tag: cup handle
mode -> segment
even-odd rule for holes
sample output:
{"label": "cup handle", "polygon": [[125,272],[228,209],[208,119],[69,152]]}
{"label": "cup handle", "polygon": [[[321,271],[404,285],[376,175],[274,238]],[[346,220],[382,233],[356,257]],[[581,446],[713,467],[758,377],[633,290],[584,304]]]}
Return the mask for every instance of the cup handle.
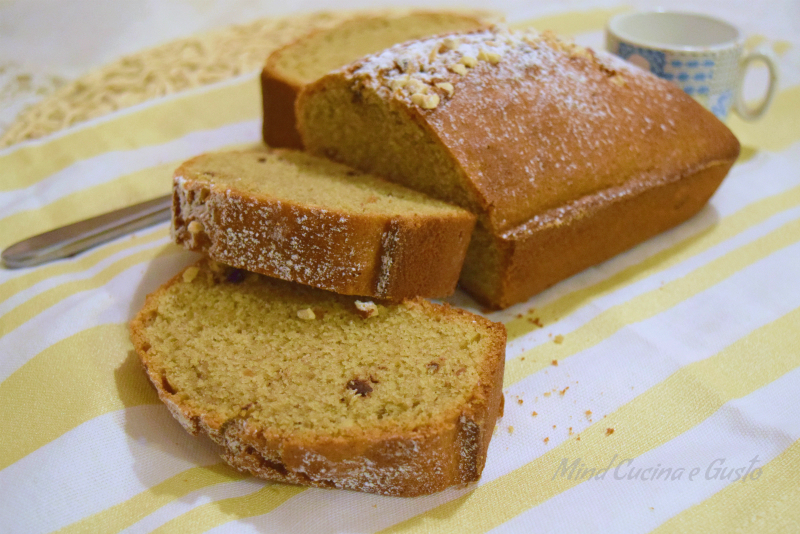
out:
{"label": "cup handle", "polygon": [[[745,54],[740,61],[738,74],[736,99],[734,105],[735,111],[744,119],[749,121],[756,120],[766,112],[772,101],[778,85],[778,77],[779,73],[777,64],[778,60],[771,50],[765,47],[761,47],[753,51]],[[753,108],[749,107],[745,102],[743,96],[743,88],[745,75],[749,64],[754,61],[763,61],[769,69],[769,82],[766,94],[762,102],[757,106]]]}

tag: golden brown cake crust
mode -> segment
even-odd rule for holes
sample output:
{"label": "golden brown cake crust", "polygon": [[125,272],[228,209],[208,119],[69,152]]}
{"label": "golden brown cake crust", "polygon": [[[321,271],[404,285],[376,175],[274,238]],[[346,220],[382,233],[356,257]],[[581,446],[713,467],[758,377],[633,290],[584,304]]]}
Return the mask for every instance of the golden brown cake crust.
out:
{"label": "golden brown cake crust", "polygon": [[[274,51],[268,58],[261,74],[263,117],[262,130],[263,138],[267,145],[274,147],[303,149],[302,140],[295,126],[296,120],[294,108],[297,96],[305,84],[313,80],[303,79],[295,74],[294,76],[279,64],[283,57],[304,46],[312,39],[324,41],[326,37],[344,32],[358,34],[360,27],[366,27],[374,33],[374,27],[388,24],[399,19],[417,20],[433,27],[433,33],[443,33],[460,29],[465,30],[486,27],[481,16],[447,11],[414,11],[410,12],[390,12],[380,16],[358,17],[344,22],[332,28],[316,30]],[[385,42],[376,43],[374,37],[370,41],[370,49],[364,49],[337,67],[355,60],[360,56],[368,54],[395,43]],[[413,26],[401,36],[400,41],[409,40],[427,36],[424,30],[428,27],[423,25],[422,30],[414,30]]]}
{"label": "golden brown cake crust", "polygon": [[[463,287],[496,308],[526,299],[546,287],[688,218],[700,208],[738,156],[739,142],[724,125],[678,87],[611,56],[559,41],[551,35],[495,29],[403,44],[357,62],[306,87],[298,100],[298,122],[308,149],[466,207],[479,215],[479,228],[494,238],[475,236],[489,249],[493,241],[505,251],[478,250],[477,240],[466,260]],[[403,135],[430,148],[431,162],[446,161],[444,176],[459,187],[443,189],[427,176],[421,178],[380,140],[391,136],[384,131],[372,152],[353,150],[355,131],[381,127],[378,122],[360,124],[347,134],[323,136],[343,117],[376,117],[375,108],[402,123]],[[661,185],[690,177],[718,165],[716,185],[709,190],[707,180],[688,181],[699,188],[684,194],[695,197],[692,207],[668,213],[624,208],[626,226],[608,225],[599,214],[613,213],[598,208],[579,213],[572,210],[597,200],[610,208],[619,198],[652,198],[637,193],[650,186],[667,203],[675,189]],[[580,222],[583,235],[603,235],[604,251],[595,243],[572,236],[568,247],[555,240],[537,241],[538,218],[555,214],[564,226]],[[318,112],[323,103],[340,111],[327,117]],[[536,253],[522,254],[522,243],[536,243]],[[568,235],[570,230],[563,228],[547,235]],[[505,235],[516,230],[512,245]]]}
{"label": "golden brown cake crust", "polygon": [[[322,197],[314,204],[290,198],[253,193],[231,184],[236,177],[221,170],[226,163],[247,167],[242,172],[252,174],[278,172],[278,164],[303,169],[319,166],[318,174],[331,174],[332,179],[366,180],[364,175],[340,165],[297,152],[278,150],[258,150],[220,155],[199,156],[183,164],[175,173],[173,193],[173,237],[178,244],[232,266],[345,294],[396,300],[418,296],[439,297],[451,294],[455,289],[476,217],[467,211],[441,204],[441,209],[425,213],[413,212],[416,206],[412,203],[400,213],[370,212],[368,206],[330,207]],[[365,197],[364,203],[392,202],[388,195],[405,192],[396,185],[372,179],[393,190]],[[420,194],[405,190],[406,194],[421,198]]]}
{"label": "golden brown cake crust", "polygon": [[[584,197],[564,210],[553,210],[538,219],[519,226],[498,236],[479,227],[475,231],[460,282],[461,286],[483,305],[490,308],[505,308],[524,301],[567,277],[606,260],[661,232],[681,223],[701,210],[729,171],[732,161],[711,164],[688,175],[659,183],[641,184],[637,190],[611,191],[617,195]],[[486,270],[480,268],[488,261],[497,266],[491,270],[496,276],[486,276]]]}
{"label": "golden brown cake crust", "polygon": [[[323,488],[340,488],[396,496],[417,496],[476,481],[483,470],[488,446],[497,419],[502,416],[503,406],[502,386],[506,335],[504,326],[459,309],[434,304],[418,299],[395,305],[415,308],[436,320],[462,321],[473,324],[488,340],[485,356],[478,364],[477,374],[480,378],[465,403],[455,411],[444,413],[427,423],[422,422],[412,431],[386,424],[352,428],[335,436],[323,433],[298,435],[253,424],[244,409],[239,416],[226,419],[198,410],[180,396],[165,373],[156,346],[158,342],[149,333],[148,328],[158,314],[160,305],[169,304],[167,294],[172,287],[192,279],[209,275],[209,262],[205,259],[180,273],[149,296],[130,326],[132,341],[150,381],[169,410],[186,430],[194,435],[205,434],[222,447],[222,457],[235,468],[265,479]],[[227,275],[225,266],[217,266],[223,281]],[[218,358],[225,358],[225,354],[214,354]]]}

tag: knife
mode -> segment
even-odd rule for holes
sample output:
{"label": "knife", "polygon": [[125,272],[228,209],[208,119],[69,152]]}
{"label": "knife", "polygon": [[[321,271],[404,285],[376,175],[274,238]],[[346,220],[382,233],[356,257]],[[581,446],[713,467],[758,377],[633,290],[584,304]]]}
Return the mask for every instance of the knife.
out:
{"label": "knife", "polygon": [[31,237],[8,247],[0,255],[5,266],[9,268],[18,268],[35,266],[47,262],[72,256],[100,244],[132,232],[171,219],[172,194],[100,215]]}

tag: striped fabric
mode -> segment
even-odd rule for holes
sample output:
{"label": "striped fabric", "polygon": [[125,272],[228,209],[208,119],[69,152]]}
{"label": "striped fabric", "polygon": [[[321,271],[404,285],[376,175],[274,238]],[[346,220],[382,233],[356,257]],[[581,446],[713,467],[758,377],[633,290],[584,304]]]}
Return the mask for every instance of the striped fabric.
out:
{"label": "striped fabric", "polygon": [[[490,447],[481,483],[413,500],[267,483],[240,474],[223,464],[209,442],[188,436],[160,403],[140,368],[128,337],[127,323],[151,291],[197,257],[170,243],[166,224],[142,231],[70,259],[31,269],[0,271],[0,531],[5,532],[308,532],[571,532],[800,531],[800,250],[800,78],[797,39],[782,58],[786,75],[772,110],[758,123],[729,122],[744,146],[741,158],[710,204],[692,220],[509,310],[487,315],[508,325],[509,336],[505,381],[506,409]],[[0,151],[0,248],[29,235],[169,192],[171,170],[182,160],[204,151],[259,142],[260,104],[256,74],[142,105],[41,140]],[[613,9],[551,16],[534,24],[577,35],[577,41],[600,46],[602,25]],[[468,297],[458,294],[451,301],[470,308]]]}

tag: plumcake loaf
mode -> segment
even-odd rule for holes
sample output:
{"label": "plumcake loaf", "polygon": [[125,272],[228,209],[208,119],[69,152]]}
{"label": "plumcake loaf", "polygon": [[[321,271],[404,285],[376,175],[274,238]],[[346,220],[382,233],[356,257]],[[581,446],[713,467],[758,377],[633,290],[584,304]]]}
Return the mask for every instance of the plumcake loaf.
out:
{"label": "plumcake loaf", "polygon": [[506,334],[504,326],[467,312],[417,299],[394,304],[375,303],[242,271],[203,259],[151,294],[131,325],[133,344],[160,398],[189,433],[206,435],[222,447],[222,458],[235,468],[266,479],[323,488],[341,488],[388,495],[413,496],[440,491],[449,486],[473,482],[480,477],[495,424],[503,409],[502,385]]}
{"label": "plumcake loaf", "polygon": [[418,296],[439,297],[451,294],[455,289],[476,218],[469,212],[401,186],[327,160],[296,151],[256,149],[249,151],[205,154],[185,162],[174,174],[173,237],[177,243],[229,265],[279,278],[341,293],[396,300]]}
{"label": "plumcake loaf", "polygon": [[275,51],[268,57],[261,76],[264,119],[263,124],[263,139],[269,146],[302,149],[302,143],[295,126],[294,106],[297,95],[304,85],[314,81],[330,71],[339,68],[367,55],[381,50],[398,43],[442,33],[471,30],[486,26],[478,17],[454,12],[419,11],[408,13],[391,13],[380,16],[360,17],[346,21],[332,28],[317,30]]}
{"label": "plumcake loaf", "polygon": [[467,34],[445,36],[398,45],[328,75],[307,87],[298,99],[298,125],[307,149],[470,209],[479,217],[461,276],[461,285],[482,303],[494,307],[509,306],[689,218],[707,202],[738,156],[739,142],[721,122],[677,87],[614,57],[558,40],[550,33],[514,32],[496,28]]}

